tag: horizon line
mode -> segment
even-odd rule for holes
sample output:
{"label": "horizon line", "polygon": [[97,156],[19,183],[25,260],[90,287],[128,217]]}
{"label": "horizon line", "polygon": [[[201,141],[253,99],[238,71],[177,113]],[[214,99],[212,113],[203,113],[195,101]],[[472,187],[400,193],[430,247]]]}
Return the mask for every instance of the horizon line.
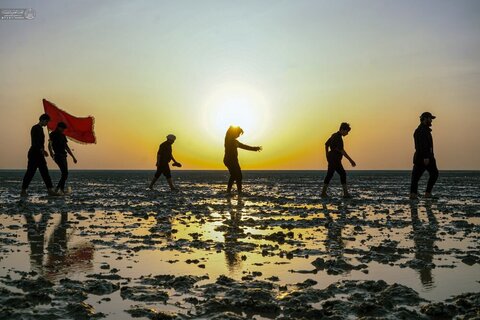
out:
{"label": "horizon line", "polygon": [[[155,169],[140,169],[110,168],[106,169],[102,168],[82,169],[69,169],[70,172],[75,171],[155,171]],[[310,171],[327,171],[327,169],[242,169],[242,171],[297,171],[301,172]],[[373,171],[410,171],[413,169],[350,169],[346,171],[352,172]],[[173,169],[171,170],[178,172],[212,171],[225,172],[229,170],[225,169]],[[480,171],[480,169],[438,169],[444,172],[450,171],[475,172]],[[26,171],[26,168],[0,168],[0,171]],[[53,168],[48,171],[61,171],[57,168]]]}

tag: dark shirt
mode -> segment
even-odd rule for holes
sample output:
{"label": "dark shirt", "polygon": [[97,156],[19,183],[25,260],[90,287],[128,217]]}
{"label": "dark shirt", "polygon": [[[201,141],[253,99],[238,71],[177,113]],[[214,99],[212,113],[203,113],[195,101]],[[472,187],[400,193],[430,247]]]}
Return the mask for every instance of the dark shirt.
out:
{"label": "dark shirt", "polygon": [[257,148],[248,146],[244,144],[241,143],[235,139],[225,139],[225,143],[224,144],[225,150],[224,161],[230,162],[231,161],[238,161],[238,152],[237,148],[253,151],[257,150]]}
{"label": "dark shirt", "polygon": [[433,144],[433,138],[431,132],[432,130],[426,125],[422,123],[417,128],[414,133],[415,153],[414,157],[414,161],[426,159],[434,159]]}
{"label": "dark shirt", "polygon": [[67,152],[68,142],[66,137],[65,134],[59,132],[59,131],[55,130],[50,133],[50,140],[52,144],[52,148],[56,156],[66,156]]}
{"label": "dark shirt", "polygon": [[157,153],[157,165],[160,166],[168,165],[168,164],[172,159],[172,146],[170,142],[166,141],[161,144],[160,143],[159,149]]}
{"label": "dark shirt", "polygon": [[40,151],[44,149],[45,137],[43,129],[41,125],[37,124],[31,128],[31,149],[36,151]]}
{"label": "dark shirt", "polygon": [[332,159],[333,160],[341,160],[343,156],[342,149],[343,151],[344,145],[342,135],[340,132],[336,132],[327,140],[325,144],[329,149],[328,153],[328,157]]}

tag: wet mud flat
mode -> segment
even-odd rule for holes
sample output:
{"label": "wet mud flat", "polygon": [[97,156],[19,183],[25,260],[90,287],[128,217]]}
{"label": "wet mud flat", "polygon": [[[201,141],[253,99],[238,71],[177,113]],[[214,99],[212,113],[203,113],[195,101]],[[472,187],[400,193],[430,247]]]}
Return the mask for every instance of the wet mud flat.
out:
{"label": "wet mud flat", "polygon": [[34,180],[28,200],[20,201],[17,194],[23,172],[3,171],[0,175],[0,319],[348,319],[475,319],[480,317],[480,172],[443,172],[436,188],[437,200],[407,201],[409,172],[352,172],[350,178],[354,199],[341,200],[337,180],[332,185],[331,200],[318,198],[322,172],[245,172],[246,196],[228,198],[223,194],[226,172],[174,172],[181,193],[171,194],[161,183],[156,191],[146,191],[146,184],[152,172],[132,171],[72,172],[70,183],[74,190],[71,196],[59,198],[44,197],[39,179]]}

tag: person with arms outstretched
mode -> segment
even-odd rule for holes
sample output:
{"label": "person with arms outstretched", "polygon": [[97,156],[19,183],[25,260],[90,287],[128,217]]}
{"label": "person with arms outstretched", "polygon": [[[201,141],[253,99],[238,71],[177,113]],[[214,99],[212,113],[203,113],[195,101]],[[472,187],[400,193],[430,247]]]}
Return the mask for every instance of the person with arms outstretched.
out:
{"label": "person with arms outstretched", "polygon": [[50,154],[58,166],[61,172],[61,177],[58,183],[57,187],[55,191],[61,195],[65,193],[65,184],[68,177],[68,168],[67,153],[72,157],[74,163],[77,163],[77,159],[76,159],[68,145],[68,141],[64,133],[64,132],[67,127],[64,122],[59,122],[55,130],[50,133],[49,138],[49,148]]}
{"label": "person with arms outstretched", "polygon": [[173,166],[179,167],[183,166],[178,162],[177,162],[173,156],[172,151],[172,144],[176,141],[176,136],[172,134],[169,134],[166,141],[161,144],[157,153],[157,160],[156,167],[157,165],[157,170],[149,186],[149,189],[153,189],[154,184],[155,184],[159,177],[163,174],[167,180],[170,187],[171,191],[175,191],[177,190],[174,185],[172,180],[170,167],[169,166],[170,161],[173,161]]}
{"label": "person with arms outstretched", "polygon": [[420,117],[420,124],[414,132],[414,137],[415,151],[413,161],[414,166],[413,167],[411,179],[410,199],[414,200],[418,199],[418,183],[425,170],[429,172],[429,177],[425,194],[425,198],[432,198],[432,189],[438,178],[439,174],[433,149],[433,138],[431,132],[432,120],[436,118],[429,112],[424,112]]}
{"label": "person with arms outstretched", "polygon": [[27,190],[38,168],[49,193],[47,194],[54,196],[59,195],[54,191],[52,182],[49,173],[46,160],[45,158],[48,157],[48,152],[44,149],[45,139],[45,135],[43,129],[47,125],[50,120],[50,116],[48,114],[44,114],[39,117],[39,122],[31,128],[31,146],[28,152],[28,161],[27,170],[24,176],[22,185],[21,196],[26,198],[27,194]]}
{"label": "person with arms outstretched", "polygon": [[339,131],[335,133],[327,140],[325,144],[325,148],[326,156],[328,164],[328,170],[326,176],[324,180],[324,184],[321,195],[322,198],[328,198],[327,192],[329,184],[335,172],[337,172],[340,176],[342,186],[343,190],[343,196],[347,198],[351,197],[348,191],[347,184],[346,176],[346,172],[343,166],[341,161],[344,155],[348,159],[354,168],[356,164],[344,149],[344,145],[342,137],[348,135],[351,129],[350,125],[344,122],[340,126]]}
{"label": "person with arms outstretched", "polygon": [[234,126],[230,126],[226,133],[225,138],[224,146],[225,148],[224,163],[228,170],[230,175],[227,187],[227,194],[230,194],[233,185],[235,182],[237,187],[237,191],[240,195],[242,192],[242,180],[243,178],[241,168],[238,161],[238,148],[251,151],[261,151],[263,147],[257,146],[253,147],[241,143],[236,139],[245,132],[240,127]]}

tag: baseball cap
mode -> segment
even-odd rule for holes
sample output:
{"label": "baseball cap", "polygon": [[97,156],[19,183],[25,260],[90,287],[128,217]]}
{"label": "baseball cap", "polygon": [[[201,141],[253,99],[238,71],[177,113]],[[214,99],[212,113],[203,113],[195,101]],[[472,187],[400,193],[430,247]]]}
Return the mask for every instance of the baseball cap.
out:
{"label": "baseball cap", "polygon": [[421,114],[420,119],[429,118],[434,119],[437,117],[431,114],[433,113],[427,112],[425,112]]}

